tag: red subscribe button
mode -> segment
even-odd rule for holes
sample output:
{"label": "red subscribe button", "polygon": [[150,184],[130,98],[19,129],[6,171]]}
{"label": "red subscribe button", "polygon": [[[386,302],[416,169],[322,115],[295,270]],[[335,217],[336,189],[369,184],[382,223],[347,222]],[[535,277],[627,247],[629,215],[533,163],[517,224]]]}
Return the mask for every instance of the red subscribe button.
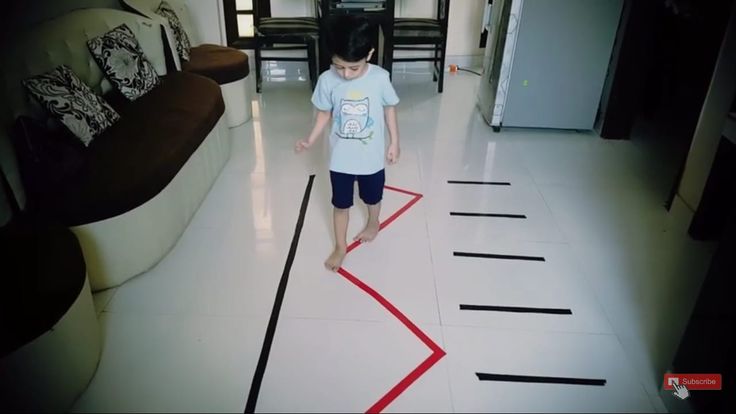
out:
{"label": "red subscribe button", "polygon": [[689,390],[722,390],[722,378],[721,374],[665,374],[663,386],[665,390],[673,390],[675,385],[685,386]]}

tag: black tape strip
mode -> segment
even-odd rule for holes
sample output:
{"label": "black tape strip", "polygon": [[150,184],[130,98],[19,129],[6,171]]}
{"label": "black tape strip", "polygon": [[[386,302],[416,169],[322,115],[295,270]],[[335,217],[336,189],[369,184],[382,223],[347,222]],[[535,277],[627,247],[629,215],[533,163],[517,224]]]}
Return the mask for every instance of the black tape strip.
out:
{"label": "black tape strip", "polygon": [[294,259],[297,250],[300,234],[302,230],[315,175],[310,175],[308,183],[304,194],[296,227],[282,275],[278,287],[268,326],[266,332],[262,348],[248,396],[244,412],[252,414],[255,410],[262,380],[265,372],[275,332],[288,281],[289,275]]}
{"label": "black tape strip", "polygon": [[479,258],[496,259],[513,260],[536,261],[545,261],[545,257],[533,256],[511,255],[496,254],[482,253],[460,252],[457,251],[452,254],[457,257],[466,257]]}
{"label": "black tape strip", "polygon": [[475,181],[455,180],[448,180],[447,183],[450,184],[460,184],[483,185],[493,185],[506,186],[510,186],[511,184],[510,182],[490,181]]}
{"label": "black tape strip", "polygon": [[450,212],[450,216],[473,217],[484,217],[505,218],[522,219],[526,219],[527,217],[526,215],[518,214],[511,214],[489,213],[482,213],[460,212]]}
{"label": "black tape strip", "polygon": [[476,305],[460,304],[459,306],[460,310],[483,311],[511,312],[516,313],[534,313],[549,314],[568,315],[572,315],[572,311],[570,309],[558,308],[544,308],[522,307],[487,305]]}
{"label": "black tape strip", "polygon": [[520,375],[494,374],[492,373],[475,373],[480,381],[492,381],[513,382],[536,383],[568,384],[573,385],[603,386],[607,383],[605,379],[591,379],[585,378],[563,377],[532,376]]}

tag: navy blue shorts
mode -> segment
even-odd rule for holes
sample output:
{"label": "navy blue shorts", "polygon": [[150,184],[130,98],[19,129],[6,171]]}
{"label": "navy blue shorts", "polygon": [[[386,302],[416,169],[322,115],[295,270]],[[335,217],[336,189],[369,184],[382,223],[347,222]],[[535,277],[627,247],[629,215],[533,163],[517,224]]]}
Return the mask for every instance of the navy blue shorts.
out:
{"label": "navy blue shorts", "polygon": [[370,175],[354,175],[330,171],[330,178],[332,186],[332,203],[335,208],[344,209],[350,208],[353,204],[354,183],[357,179],[359,188],[359,197],[368,205],[373,205],[377,204],[382,200],[383,190],[385,182],[385,172],[383,169],[378,172]]}

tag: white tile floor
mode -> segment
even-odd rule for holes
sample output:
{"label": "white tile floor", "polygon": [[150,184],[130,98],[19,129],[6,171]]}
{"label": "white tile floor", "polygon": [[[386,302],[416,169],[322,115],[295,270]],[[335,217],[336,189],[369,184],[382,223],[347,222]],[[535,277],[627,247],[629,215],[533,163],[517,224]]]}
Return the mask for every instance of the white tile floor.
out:
{"label": "white tile floor", "polygon": [[[662,374],[672,357],[712,251],[712,245],[693,242],[684,235],[690,213],[678,203],[670,214],[662,207],[672,178],[671,163],[653,161],[652,146],[635,141],[610,142],[589,133],[517,129],[493,133],[474,108],[478,77],[463,72],[446,77],[445,94],[435,94],[435,85],[424,76],[396,76],[402,144],[401,162],[387,170],[387,184],[424,194],[423,198],[378,235],[377,240],[350,253],[343,267],[388,299],[447,354],[386,406],[385,411],[490,412],[529,411],[665,411],[658,394]],[[92,383],[73,408],[77,412],[170,411],[243,412],[309,174],[317,175],[257,404],[257,411],[366,411],[429,355],[432,351],[374,299],[341,276],[323,270],[322,262],[331,249],[331,212],[324,144],[304,155],[293,154],[293,141],[309,131],[312,112],[305,82],[265,83],[263,94],[254,101],[254,120],[233,130],[233,155],[176,247],[156,267],[117,288],[94,295],[105,337],[102,359]],[[479,381],[476,372],[501,374],[606,379],[605,387]],[[459,310],[459,304],[560,308],[570,309],[573,315],[549,315]],[[544,262],[455,257],[453,251],[542,256]],[[412,197],[387,190],[381,218],[389,217]],[[450,217],[449,211],[527,215],[526,219]],[[511,187],[450,185],[448,179],[510,181]],[[362,208],[353,208],[349,233],[356,234],[366,216]]]}

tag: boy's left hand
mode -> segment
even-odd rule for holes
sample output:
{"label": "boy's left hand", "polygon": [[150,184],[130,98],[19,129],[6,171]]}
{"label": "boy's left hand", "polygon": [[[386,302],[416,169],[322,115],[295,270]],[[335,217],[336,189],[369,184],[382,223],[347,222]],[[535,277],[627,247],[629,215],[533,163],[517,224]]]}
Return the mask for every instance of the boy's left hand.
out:
{"label": "boy's left hand", "polygon": [[398,144],[391,144],[388,149],[387,153],[387,157],[386,155],[388,161],[390,165],[397,163],[399,159],[400,155],[400,148]]}

